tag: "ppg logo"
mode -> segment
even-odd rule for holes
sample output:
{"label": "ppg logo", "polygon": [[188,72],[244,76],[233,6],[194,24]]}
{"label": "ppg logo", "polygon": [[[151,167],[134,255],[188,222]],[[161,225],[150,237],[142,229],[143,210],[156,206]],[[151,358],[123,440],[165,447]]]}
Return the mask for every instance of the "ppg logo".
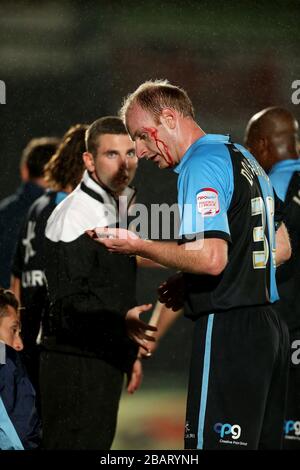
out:
{"label": "ppg logo", "polygon": [[284,430],[285,434],[289,434],[290,432],[294,432],[296,436],[300,436],[300,421],[286,420],[284,426]]}
{"label": "ppg logo", "polygon": [[216,423],[214,426],[214,431],[219,434],[222,439],[225,435],[231,434],[232,435],[232,439],[239,439],[239,438],[241,434],[241,428],[238,424],[231,425],[227,423],[224,424],[220,423]]}
{"label": "ppg logo", "polygon": [[4,81],[0,80],[0,104],[6,104],[6,86]]}

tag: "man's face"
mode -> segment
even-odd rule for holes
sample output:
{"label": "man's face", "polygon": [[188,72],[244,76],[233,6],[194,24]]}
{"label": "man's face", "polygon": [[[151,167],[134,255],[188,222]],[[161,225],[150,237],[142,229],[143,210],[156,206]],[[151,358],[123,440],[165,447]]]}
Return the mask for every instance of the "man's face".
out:
{"label": "man's face", "polygon": [[285,116],[270,123],[269,128],[266,129],[264,136],[253,142],[250,150],[263,168],[268,172],[272,167],[276,163],[287,158],[295,158],[298,153],[297,149],[298,139],[298,122],[291,117]]}
{"label": "man's face", "polygon": [[117,195],[121,194],[124,189],[131,183],[135,175],[138,161],[133,143],[127,134],[120,134],[116,135],[112,134],[104,134],[99,137],[99,145],[98,145],[96,157],[92,159],[92,163],[90,168],[88,168],[95,180]]}
{"label": "man's face", "polygon": [[275,156],[277,161],[284,159],[288,156],[295,157],[297,153],[298,135],[298,122],[290,116],[280,120],[275,121],[273,127],[273,131],[270,135],[268,139],[268,151],[270,156]]}
{"label": "man's face", "polygon": [[175,162],[174,154],[172,150],[174,147],[174,143],[166,127],[161,124],[157,124],[152,114],[144,110],[139,105],[135,105],[128,110],[126,117],[126,126],[131,136],[135,143],[137,156],[140,159],[145,158],[152,161],[157,164],[160,169],[162,169],[174,166]]}
{"label": "man's face", "polygon": [[16,311],[12,306],[7,306],[7,315],[0,319],[0,338],[4,343],[18,351],[21,351],[23,348],[23,343],[20,334],[21,330],[20,325],[20,321],[19,316]]}

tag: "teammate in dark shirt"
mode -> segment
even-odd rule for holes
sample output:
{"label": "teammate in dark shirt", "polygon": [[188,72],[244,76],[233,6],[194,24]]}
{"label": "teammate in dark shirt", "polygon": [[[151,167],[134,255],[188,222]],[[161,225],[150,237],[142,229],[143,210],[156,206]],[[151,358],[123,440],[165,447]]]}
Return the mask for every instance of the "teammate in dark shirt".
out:
{"label": "teammate in dark shirt", "polygon": [[136,145],[137,157],[151,159],[161,168],[173,168],[178,174],[178,200],[181,211],[181,244],[156,242],[131,237],[123,230],[105,228],[96,230],[103,237],[97,240],[111,251],[130,254],[135,253],[186,273],[187,296],[195,326],[186,421],[185,444],[187,448],[212,449],[239,449],[280,448],[282,439],[281,424],[284,413],[284,396],[287,382],[288,330],[270,305],[278,299],[275,277],[275,263],[281,263],[290,257],[290,247],[286,230],[278,214],[275,252],[275,231],[274,214],[277,201],[266,174],[249,152],[239,145],[231,143],[228,136],[206,135],[195,121],[193,108],[190,100],[184,91],[163,81],[145,83],[126,99],[122,111],[129,132]]}
{"label": "teammate in dark shirt", "polygon": [[20,172],[23,183],[14,194],[4,199],[0,203],[0,284],[5,287],[9,288],[12,262],[22,224],[27,212],[33,201],[42,195],[46,186],[43,175],[44,173],[44,167],[56,150],[59,140],[55,138],[44,137],[31,140],[24,149],[20,164]]}
{"label": "teammate in dark shirt", "polygon": [[50,189],[33,203],[27,215],[21,231],[13,263],[11,284],[15,293],[20,299],[22,307],[22,334],[25,347],[23,353],[26,366],[32,382],[37,392],[39,391],[38,375],[39,353],[39,347],[36,343],[43,315],[44,330],[47,329],[47,321],[48,301],[44,270],[45,262],[44,247],[46,223],[53,210],[80,182],[84,169],[82,154],[85,148],[85,132],[88,125],[78,124],[69,129],[64,136],[60,145],[51,159],[45,167],[45,180]]}
{"label": "teammate in dark shirt", "polygon": [[0,287],[0,450],[13,450],[34,449],[38,447],[41,435],[40,430],[40,421],[35,406],[35,392],[29,380],[21,360],[19,354],[23,347],[22,340],[20,337],[20,319],[18,311],[18,302],[13,293]]}
{"label": "teammate in dark shirt", "polygon": [[284,108],[272,107],[263,110],[253,116],[248,123],[246,130],[245,143],[261,165],[267,172],[277,194],[284,203],[284,220],[290,236],[292,248],[292,256],[290,260],[278,268],[276,275],[280,300],[275,306],[281,316],[287,323],[290,333],[291,355],[286,418],[284,426],[284,448],[300,448],[300,362],[299,358],[300,348],[300,206],[300,161],[297,147],[298,141],[298,123],[293,114]]}

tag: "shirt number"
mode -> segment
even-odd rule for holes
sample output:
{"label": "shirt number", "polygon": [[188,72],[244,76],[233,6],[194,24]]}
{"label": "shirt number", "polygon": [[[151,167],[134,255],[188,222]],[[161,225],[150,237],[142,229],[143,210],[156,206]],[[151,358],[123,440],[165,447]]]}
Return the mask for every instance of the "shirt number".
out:
{"label": "shirt number", "polygon": [[[263,242],[264,249],[262,250],[253,251],[253,265],[254,269],[265,269],[269,260],[270,250],[269,244],[271,245],[272,261],[274,266],[276,266],[275,238],[274,227],[274,199],[268,195],[265,202],[262,197],[259,197],[251,199],[251,216],[261,215],[262,222],[261,225],[253,228],[253,242]],[[268,230],[269,237],[266,236],[266,227]]]}

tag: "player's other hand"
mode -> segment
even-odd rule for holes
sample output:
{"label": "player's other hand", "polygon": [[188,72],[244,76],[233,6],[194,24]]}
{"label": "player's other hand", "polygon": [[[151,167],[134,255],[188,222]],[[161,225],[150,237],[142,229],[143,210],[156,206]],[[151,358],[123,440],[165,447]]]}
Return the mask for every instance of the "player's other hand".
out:
{"label": "player's other hand", "polygon": [[174,311],[178,311],[180,309],[184,306],[185,294],[185,283],[183,273],[179,272],[169,278],[159,286],[158,291],[158,298],[160,302],[166,305],[166,307],[170,308]]}

